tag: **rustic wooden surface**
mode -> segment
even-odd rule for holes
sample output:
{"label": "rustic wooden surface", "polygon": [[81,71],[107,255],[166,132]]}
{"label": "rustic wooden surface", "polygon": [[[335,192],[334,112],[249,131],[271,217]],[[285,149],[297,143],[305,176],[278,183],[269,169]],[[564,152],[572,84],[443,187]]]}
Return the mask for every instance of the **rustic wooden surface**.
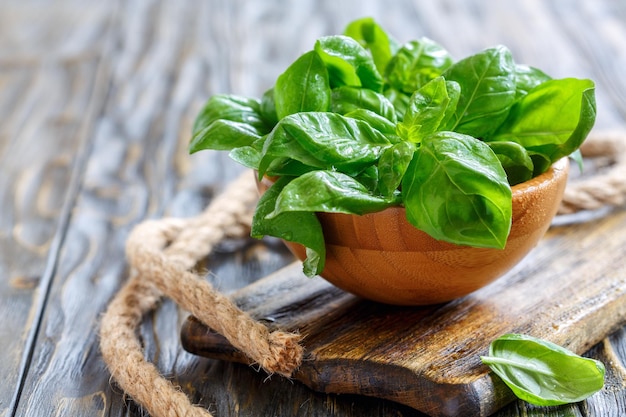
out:
{"label": "rustic wooden surface", "polygon": [[[186,216],[199,212],[240,169],[223,154],[208,152],[188,156],[185,150],[193,117],[210,94],[221,92],[258,96],[299,53],[310,48],[315,37],[339,32],[350,19],[373,15],[401,41],[425,35],[442,42],[457,57],[500,43],[510,46],[518,61],[538,66],[554,76],[590,77],[597,81],[598,128],[623,127],[626,121],[626,47],[626,3],[613,0],[543,2],[539,0],[484,2],[477,0],[422,1],[326,0],[313,1],[183,0],[54,1],[4,0],[0,6],[0,315],[0,416],[138,416],[146,414],[112,382],[99,354],[97,332],[100,315],[127,275],[123,248],[130,229],[141,220],[165,215]],[[166,300],[145,322],[140,332],[149,358],[195,402],[222,416],[421,416],[419,412],[393,402],[359,396],[318,394],[298,383],[274,377],[270,380],[250,367],[201,358],[184,352],[178,334],[187,314]],[[626,328],[622,327],[587,352],[608,364],[609,380],[604,390],[581,404],[550,408],[532,407],[518,401],[499,412],[497,416],[622,416],[626,407]],[[240,288],[293,260],[277,242],[244,241],[225,242],[208,261],[209,279],[225,292]],[[588,249],[602,261],[604,245]]]}
{"label": "rustic wooden surface", "polygon": [[[234,293],[232,297],[240,307],[258,319],[269,322],[270,327],[300,331],[306,352],[302,365],[293,377],[320,392],[361,394],[394,400],[435,416],[489,416],[515,398],[498,377],[493,379],[488,368],[481,363],[480,356],[488,354],[490,342],[505,333],[521,333],[545,339],[581,354],[626,323],[626,211],[596,219],[553,228],[523,261],[499,280],[463,298],[444,304],[421,307],[395,307],[363,300],[339,290],[322,279],[308,279],[302,272],[301,264],[296,262]],[[182,329],[182,343],[185,350],[208,357],[250,364],[249,360],[218,334],[211,331],[191,316]],[[591,248],[602,246],[606,253],[601,262]]]}

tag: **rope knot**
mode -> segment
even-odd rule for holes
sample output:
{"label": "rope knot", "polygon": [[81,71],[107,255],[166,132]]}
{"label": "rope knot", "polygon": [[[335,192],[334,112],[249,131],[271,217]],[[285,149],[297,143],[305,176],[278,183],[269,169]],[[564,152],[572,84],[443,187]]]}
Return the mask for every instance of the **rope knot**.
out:
{"label": "rope knot", "polygon": [[270,333],[268,338],[270,354],[263,358],[260,364],[262,368],[271,373],[276,373],[285,377],[290,377],[301,364],[303,355],[303,349],[300,343],[301,339],[300,335],[292,333],[287,333],[280,331],[275,331]]}

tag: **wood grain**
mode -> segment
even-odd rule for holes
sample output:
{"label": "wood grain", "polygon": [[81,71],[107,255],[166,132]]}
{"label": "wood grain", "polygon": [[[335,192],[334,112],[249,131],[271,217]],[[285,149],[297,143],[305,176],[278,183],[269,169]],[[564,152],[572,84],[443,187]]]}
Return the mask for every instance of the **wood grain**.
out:
{"label": "wood grain", "polygon": [[[0,368],[5,389],[0,389],[0,414],[4,415],[17,401],[22,382],[28,369],[30,358],[57,264],[63,238],[63,229],[67,224],[79,184],[73,176],[85,154],[85,137],[81,129],[84,122],[84,111],[94,99],[97,59],[89,55],[76,59],[63,55],[46,58],[46,50],[64,50],[67,46],[68,26],[60,26],[58,20],[41,18],[33,9],[3,6],[0,42],[0,162],[2,174],[0,178],[0,277],[0,316],[2,320],[0,331],[0,349],[3,353]],[[15,15],[33,20],[33,26],[22,28],[20,19],[11,20]],[[72,26],[77,21],[66,15],[68,25]],[[23,36],[14,38],[11,34]]]}
{"label": "wood grain", "polygon": [[[233,294],[233,299],[258,319],[269,321],[273,327],[299,332],[304,336],[305,359],[295,378],[316,390],[337,393],[354,393],[390,399],[413,407],[434,416],[489,416],[513,398],[500,380],[489,373],[488,368],[481,364],[480,355],[486,355],[491,341],[505,333],[523,333],[546,339],[582,354],[626,323],[626,213],[621,212],[596,221],[554,229],[515,271],[492,284],[466,297],[444,305],[419,308],[401,308],[368,302],[342,292],[318,278],[312,281],[302,274],[300,264],[296,263]],[[191,352],[213,358],[248,363],[247,358],[191,316],[182,332],[183,346]],[[607,254],[600,260],[588,249],[602,245]],[[612,237],[607,239],[606,230],[613,230]],[[573,246],[567,242],[581,242]]]}
{"label": "wood grain", "polygon": [[[5,0],[0,10],[0,318],[0,376],[0,413],[1,417],[34,415],[137,416],[146,414],[112,383],[99,355],[96,335],[100,314],[126,276],[123,243],[134,223],[163,215],[188,216],[200,211],[239,170],[224,154],[207,152],[190,157],[185,150],[193,117],[209,95],[220,92],[259,96],[292,60],[310,47],[316,37],[339,32],[350,19],[372,14],[401,41],[425,35],[442,42],[457,57],[500,43],[509,45],[519,61],[538,66],[556,76],[584,76],[597,80],[598,127],[622,126],[626,118],[626,88],[621,74],[626,62],[626,7],[622,2],[570,0],[549,3],[538,0],[487,2],[472,0],[435,1],[326,0],[297,2],[237,0],[137,0],[104,2],[67,0],[42,2]],[[319,394],[299,383],[265,376],[249,367],[196,357],[181,350],[178,334],[187,314],[166,300],[145,322],[140,332],[149,358],[196,403],[203,404],[218,416],[420,416],[419,412],[396,403],[359,396]],[[208,278],[226,292],[240,288],[293,260],[276,241],[245,241],[227,242],[207,260]],[[544,409],[516,403],[499,412],[499,416],[546,415],[619,416],[626,403],[624,369],[626,337],[622,328],[588,352],[611,363],[608,388],[580,405]],[[600,258],[603,248],[588,248]]]}

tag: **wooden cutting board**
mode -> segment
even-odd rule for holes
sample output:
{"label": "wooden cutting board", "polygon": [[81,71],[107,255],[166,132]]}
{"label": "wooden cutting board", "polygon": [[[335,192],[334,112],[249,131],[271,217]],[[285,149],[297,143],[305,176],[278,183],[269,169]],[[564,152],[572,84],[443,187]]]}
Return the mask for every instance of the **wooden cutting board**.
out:
{"label": "wooden cutting board", "polygon": [[[626,321],[626,212],[620,212],[570,225],[553,226],[541,242],[514,270],[490,285],[466,297],[446,304],[426,307],[393,307],[363,300],[335,288],[319,277],[311,279],[304,277],[299,263],[295,263],[233,294],[235,302],[253,316],[275,328],[298,331],[304,335],[305,359],[294,377],[314,390],[331,393],[353,393],[389,399],[412,407],[433,416],[488,416],[515,398],[506,386],[481,363],[479,356],[485,355],[492,340],[507,332],[523,333],[546,339],[582,354]],[[185,349],[193,353],[212,358],[247,363],[247,359],[222,337],[190,317],[182,329],[182,342]]]}

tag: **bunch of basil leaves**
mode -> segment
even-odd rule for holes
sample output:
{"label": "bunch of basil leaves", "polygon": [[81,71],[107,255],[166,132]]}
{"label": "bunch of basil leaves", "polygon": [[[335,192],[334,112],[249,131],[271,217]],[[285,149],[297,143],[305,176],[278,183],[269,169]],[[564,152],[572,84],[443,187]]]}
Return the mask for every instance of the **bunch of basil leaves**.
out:
{"label": "bunch of basil leaves", "polygon": [[274,86],[259,99],[228,95],[213,95],[195,120],[190,148],[191,153],[205,149],[228,150],[235,161],[278,180],[262,197],[253,220],[252,236],[270,235],[304,245],[308,249],[303,271],[311,277],[323,271],[325,255],[324,238],[315,212],[363,214],[402,204],[410,223],[435,238],[462,245],[503,249],[511,226],[511,187],[546,171],[558,159],[576,153],[595,121],[594,82],[586,79],[553,79],[538,69],[516,63],[507,47],[497,45],[455,62],[444,48],[426,37],[400,45],[370,17],[350,22],[343,35],[322,37],[279,76]]}

